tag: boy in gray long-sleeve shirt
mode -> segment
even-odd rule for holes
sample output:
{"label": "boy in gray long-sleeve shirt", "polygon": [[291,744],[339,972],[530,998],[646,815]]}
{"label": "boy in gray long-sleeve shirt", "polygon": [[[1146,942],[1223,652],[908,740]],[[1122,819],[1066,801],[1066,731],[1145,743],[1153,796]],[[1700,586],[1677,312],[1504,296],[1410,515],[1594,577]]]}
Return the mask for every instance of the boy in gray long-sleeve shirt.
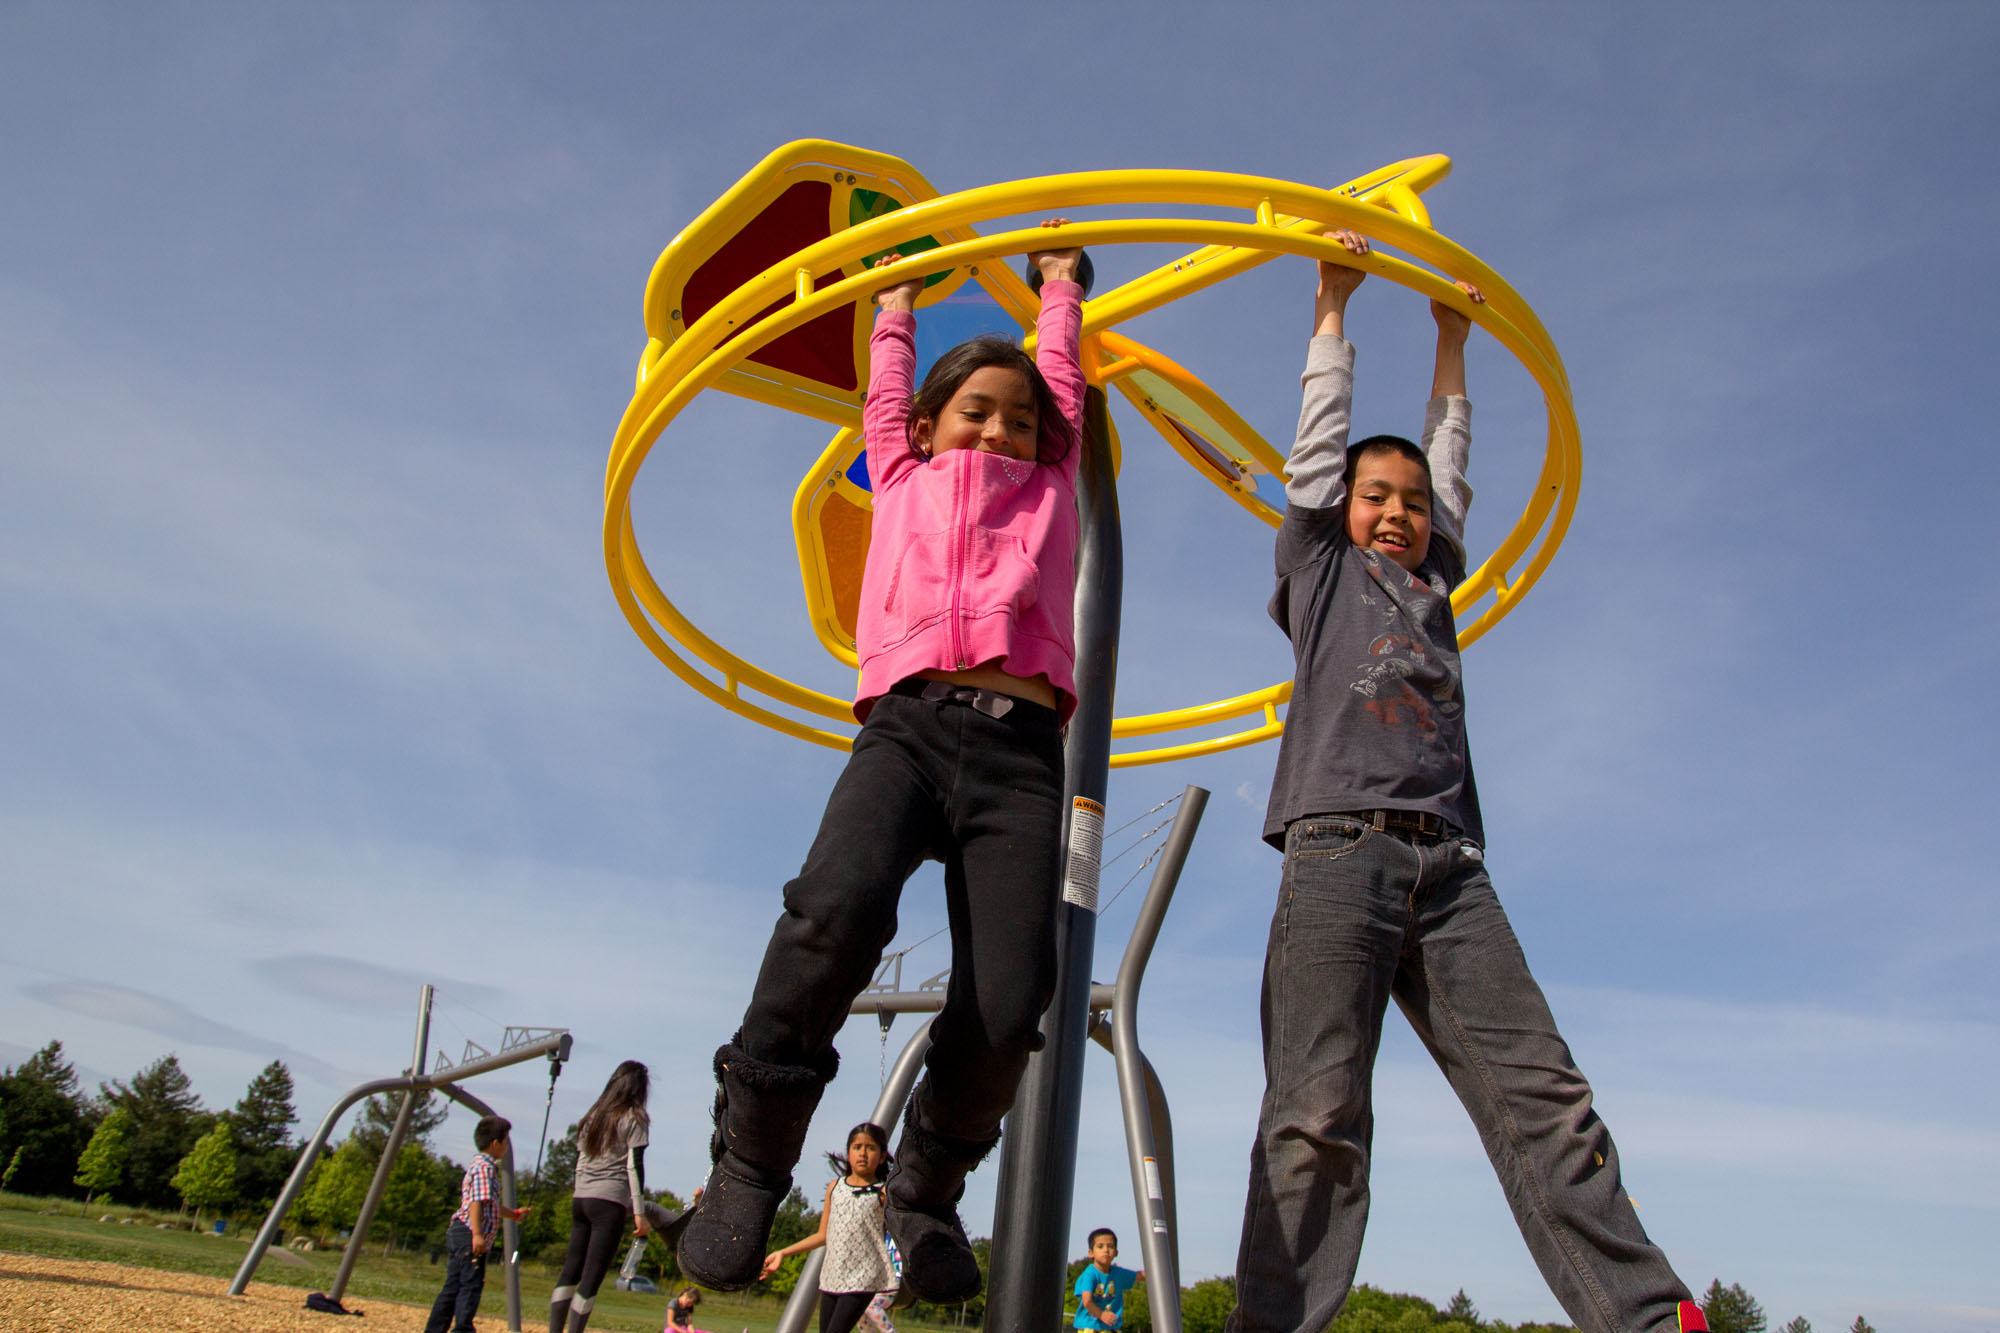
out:
{"label": "boy in gray long-sleeve shirt", "polygon": [[[1343,337],[1346,302],[1363,277],[1360,268],[1322,262],[1297,440],[1292,451],[1270,613],[1294,644],[1296,675],[1264,833],[1286,856],[1265,962],[1262,1022],[1266,1078],[1239,1258],[1232,1333],[1321,1333],[1341,1307],[1353,1281],[1368,1209],[1372,1071],[1388,1000],[1395,998],[1474,1119],[1530,1251],[1570,1317],[1587,1333],[1665,1333],[1705,1328],[1699,1308],[1642,1228],[1621,1183],[1616,1150],[1532,976],[1484,868],[1484,839],[1465,730],[1464,699],[1450,593],[1466,575],[1462,531],[1471,492],[1463,477],[1470,441],[1464,353],[1470,320],[1434,301],[1439,347],[1422,448],[1390,435],[1347,446],[1354,349]],[[1359,264],[1369,249],[1362,236],[1334,234]]]}

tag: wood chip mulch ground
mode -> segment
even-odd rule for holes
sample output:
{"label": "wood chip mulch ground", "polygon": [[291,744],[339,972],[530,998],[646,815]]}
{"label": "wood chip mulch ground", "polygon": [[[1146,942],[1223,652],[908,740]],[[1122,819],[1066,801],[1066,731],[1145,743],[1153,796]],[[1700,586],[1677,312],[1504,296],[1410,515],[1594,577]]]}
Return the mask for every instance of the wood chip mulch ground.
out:
{"label": "wood chip mulch ground", "polygon": [[[0,1253],[0,1329],[12,1333],[154,1333],[173,1329],[211,1333],[421,1333],[429,1310],[382,1300],[354,1300],[348,1306],[365,1310],[363,1319],[316,1313],[304,1309],[305,1290],[254,1281],[240,1298],[227,1295],[228,1280],[100,1262]],[[488,1312],[481,1321],[483,1329],[503,1330],[506,1318]]]}

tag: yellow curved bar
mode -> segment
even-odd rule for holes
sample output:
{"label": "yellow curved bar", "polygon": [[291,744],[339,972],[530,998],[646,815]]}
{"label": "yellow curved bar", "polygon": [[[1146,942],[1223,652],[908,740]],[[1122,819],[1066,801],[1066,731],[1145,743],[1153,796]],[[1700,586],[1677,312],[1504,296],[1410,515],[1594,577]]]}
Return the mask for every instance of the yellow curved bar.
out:
{"label": "yellow curved bar", "polygon": [[[1176,233],[1222,230],[1225,234],[1234,224],[1128,223],[1122,225],[1122,230],[1128,234],[1135,234],[1144,239],[1154,239],[1164,236],[1170,239],[1177,239]],[[832,716],[839,716],[846,711],[843,705],[825,696],[793,687],[782,692],[791,696],[789,701]],[[816,313],[808,302],[777,322],[781,324],[800,322]],[[1338,247],[1329,242],[1323,242],[1315,238],[1299,238],[1295,246],[1302,252],[1310,252],[1314,246],[1323,246],[1337,251]],[[753,344],[778,334],[783,329],[761,326],[756,330],[745,332],[754,335],[748,340]],[[650,605],[654,599],[648,596],[649,609],[666,621],[670,621],[679,615],[669,605]],[[839,291],[837,285],[821,291],[815,299],[829,303],[840,299],[846,294]],[[1481,320],[1494,328],[1495,335],[1505,344],[1514,345],[1519,339],[1507,336],[1512,330],[1495,327],[1490,320]],[[1452,299],[1452,290],[1437,279],[1422,275],[1430,283],[1437,287],[1437,295],[1444,299]],[[1020,238],[1020,244],[1030,245],[1042,240],[1044,235],[1026,231]],[[1122,224],[1085,224],[1077,230],[1084,231],[1120,227]],[[1109,236],[1079,235],[1074,238],[1086,244],[1107,240]],[[988,249],[994,249],[1006,242],[1009,238],[990,238],[981,244]],[[894,270],[886,270],[871,279],[876,283],[893,280]],[[772,678],[752,682],[763,688],[768,689],[773,682],[782,688],[785,683]],[[1547,366],[1530,365],[1530,369],[1539,371],[1537,377],[1547,382]],[[933,264],[946,256],[935,252],[922,257]],[[1496,613],[1502,613],[1512,603],[1510,599],[1496,608]],[[1518,583],[1510,591],[1516,597],[1524,590]],[[699,380],[705,377],[698,370],[694,379]],[[1469,582],[1467,592],[1476,591]],[[1285,245],[1280,248],[1293,249],[1294,245]],[[1473,311],[1473,317],[1478,318],[1480,312]],[[703,646],[712,647],[704,638]],[[904,261],[914,266],[918,261]],[[750,706],[745,705],[739,711],[747,710]],[[1383,264],[1395,262],[1384,259]],[[1248,737],[1239,743],[1247,743]]]}
{"label": "yellow curved bar", "polygon": [[[846,709],[837,701],[833,701],[827,697],[817,697],[808,693],[799,693],[804,697],[810,697],[813,703],[821,706],[815,711],[825,711],[830,715],[837,717],[846,713]],[[1516,582],[1516,586],[1510,590],[1516,599],[1524,588],[1520,582]],[[888,274],[882,274],[882,276],[878,276],[878,280],[888,280]],[[1027,237],[1031,240],[1036,240],[1036,236],[1030,232]],[[931,260],[935,260],[941,256],[925,256]],[[1495,610],[1504,610],[1504,606],[1500,607]],[[802,317],[805,314],[810,314],[810,312],[802,312]],[[1506,604],[1513,602],[1511,597]],[[828,292],[828,296],[832,297],[832,292]],[[794,697],[794,699],[800,699],[800,697]],[[1501,339],[1506,341],[1506,338]],[[1498,619],[1498,616],[1493,617]],[[790,691],[785,692],[790,694]]]}
{"label": "yellow curved bar", "polygon": [[[1180,171],[1098,172],[1045,177],[923,199],[815,242],[743,284],[670,342],[652,337],[607,462],[604,536],[607,570],[621,608],[644,642],[690,685],[725,707],[791,735],[841,749],[852,743],[847,735],[807,725],[742,697],[745,688],[804,713],[843,721],[852,717],[848,702],[792,683],[743,661],[701,632],[666,597],[645,567],[631,524],[629,488],[653,443],[687,403],[761,346],[800,324],[897,280],[1027,252],[1048,242],[1040,227],[981,237],[967,234],[972,222],[993,217],[1161,200],[1246,211],[1251,221],[1116,219],[1070,224],[1063,237],[1069,244],[1194,243],[1201,262],[1151,273],[1086,305],[1085,335],[1100,334],[1110,373],[1136,356],[1107,327],[1214,279],[1209,275],[1285,252],[1362,267],[1460,309],[1513,353],[1544,392],[1549,442],[1533,495],[1520,520],[1453,597],[1461,616],[1491,594],[1493,602],[1460,632],[1468,644],[1503,618],[1534,584],[1565,534],[1574,505],[1581,458],[1565,369],[1546,331],[1523,299],[1479,259],[1430,229],[1410,178],[1449,170],[1448,159],[1428,158],[1381,169],[1366,199],[1255,177]],[[1289,681],[1227,700],[1116,721],[1114,736],[1161,734],[1261,713],[1260,723],[1239,733],[1113,756],[1117,767],[1165,760],[1252,744],[1281,730],[1275,709],[1289,699]],[[859,257],[921,235],[961,237],[878,271],[845,272]],[[1426,268],[1379,252],[1357,259],[1316,232],[1334,226],[1355,229],[1432,267]],[[1449,282],[1462,277],[1479,285],[1489,300],[1475,308]],[[724,678],[718,684],[675,650],[669,637]],[[792,303],[757,316],[786,295]]]}
{"label": "yellow curved bar", "polygon": [[[1204,382],[1162,354],[1109,330],[1099,335],[1104,348],[1119,358],[1100,372],[1102,382],[1115,385],[1137,411],[1153,424],[1170,446],[1201,473],[1218,482],[1233,501],[1275,529],[1283,516],[1257,496],[1254,473],[1283,477],[1284,459]],[[1227,438],[1221,444],[1234,444],[1251,459],[1248,464],[1232,458],[1237,471],[1233,476],[1221,476],[1213,460],[1194,449],[1171,423],[1164,408],[1130,380],[1131,373],[1142,368],[1157,375],[1221,428]]]}

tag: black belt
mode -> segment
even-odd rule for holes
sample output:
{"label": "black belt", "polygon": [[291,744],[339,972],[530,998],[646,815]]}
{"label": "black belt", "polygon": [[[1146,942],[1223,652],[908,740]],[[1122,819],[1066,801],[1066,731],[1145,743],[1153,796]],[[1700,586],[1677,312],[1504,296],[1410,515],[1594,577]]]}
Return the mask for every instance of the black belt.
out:
{"label": "black belt", "polygon": [[1342,812],[1342,817],[1351,818],[1367,824],[1376,831],[1412,833],[1424,836],[1442,838],[1454,835],[1454,827],[1440,816],[1428,812],[1397,809],[1378,809],[1364,811]]}
{"label": "black belt", "polygon": [[966,705],[992,718],[999,719],[1018,709],[1022,717],[1044,716],[1052,721],[1059,716],[1055,711],[1037,703],[987,689],[952,682],[910,677],[899,682],[890,689],[891,693],[935,703],[948,702]]}

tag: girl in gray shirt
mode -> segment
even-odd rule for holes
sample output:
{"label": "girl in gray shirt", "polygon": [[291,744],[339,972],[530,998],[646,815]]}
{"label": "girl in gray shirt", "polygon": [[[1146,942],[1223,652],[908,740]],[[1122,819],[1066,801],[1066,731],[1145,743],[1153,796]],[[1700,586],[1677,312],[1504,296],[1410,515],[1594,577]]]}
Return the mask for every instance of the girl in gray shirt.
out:
{"label": "girl in gray shirt", "polygon": [[602,1093],[578,1124],[578,1156],[571,1209],[572,1226],[562,1268],[551,1296],[549,1333],[582,1333],[628,1216],[633,1219],[637,1236],[645,1237],[651,1229],[643,1186],[643,1152],[648,1142],[649,1118],[646,1109],[650,1076],[644,1063],[628,1060],[617,1066]]}

